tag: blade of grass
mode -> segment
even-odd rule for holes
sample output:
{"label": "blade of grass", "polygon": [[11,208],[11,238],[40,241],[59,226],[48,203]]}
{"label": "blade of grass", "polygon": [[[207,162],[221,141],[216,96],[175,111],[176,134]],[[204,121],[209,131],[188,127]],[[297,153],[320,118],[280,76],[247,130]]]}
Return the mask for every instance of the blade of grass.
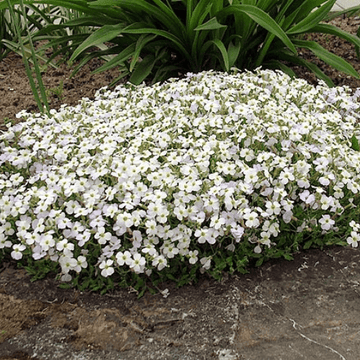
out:
{"label": "blade of grass", "polygon": [[281,40],[293,53],[297,54],[296,48],[286,34],[276,22],[266,13],[260,9],[255,6],[247,5],[234,5],[230,6],[219,12],[217,17],[220,18],[237,13],[244,13],[262,27],[269,31]]}
{"label": "blade of grass", "polygon": [[93,33],[75,50],[70,59],[70,62],[75,60],[79,56],[81,52],[90,47],[96,46],[107,41],[110,41],[121,33],[125,26],[121,23],[116,25],[106,25],[100,28]]}
{"label": "blade of grass", "polygon": [[156,60],[154,55],[150,55],[146,56],[136,67],[129,80],[129,81],[135,85],[139,85],[151,72]]}
{"label": "blade of grass", "polygon": [[336,69],[354,77],[360,79],[360,76],[354,68],[350,64],[340,57],[328,51],[321,46],[317,43],[313,41],[297,40],[293,40],[293,44],[301,48],[305,48],[313,52],[317,57]]}
{"label": "blade of grass", "polygon": [[354,15],[359,12],[360,12],[360,6],[358,5],[347,9],[336,12],[331,13],[323,20],[328,21],[329,21],[340,16],[345,15],[350,16]]}
{"label": "blade of grass", "polygon": [[317,25],[320,21],[322,21],[329,12],[333,6],[335,4],[336,0],[332,0],[330,1],[329,1],[318,9],[311,13],[311,14],[294,26],[287,31],[287,34],[296,34],[308,31],[309,30],[313,27]]}
{"label": "blade of grass", "polygon": [[324,81],[329,87],[333,87],[334,85],[333,81],[327,75],[323,73],[317,65],[301,58],[293,55],[289,52],[284,51],[277,54],[279,59],[297,65],[304,66],[316,75],[316,77]]}
{"label": "blade of grass", "polygon": [[[38,85],[38,89],[33,78],[32,74],[26,54],[25,49],[24,43],[22,39],[19,24],[18,22],[15,22],[15,26],[21,49],[22,57],[33,94],[37,104],[40,111],[49,114],[49,107],[45,90],[42,80],[41,75],[37,61],[35,52],[29,29],[26,22],[25,23],[27,30],[28,39],[31,51],[31,55],[35,70],[36,78]],[[15,19],[15,13],[10,1],[11,0],[7,0],[8,8],[12,18]],[[26,20],[26,14],[25,7],[23,1],[20,1],[20,7],[22,11],[23,17]]]}
{"label": "blade of grass", "polygon": [[340,29],[335,26],[327,24],[319,24],[310,30],[313,32],[328,34],[334,35],[344,39],[352,43],[356,46],[360,47],[360,39],[359,37],[346,32]]}
{"label": "blade of grass", "polygon": [[[2,43],[6,45],[6,47],[15,53],[21,56],[25,55],[28,61],[34,64],[33,59],[33,55],[30,48],[24,44],[24,53],[23,53],[21,48],[18,43],[8,40],[2,39]],[[38,54],[35,54],[35,58],[44,62],[45,63],[49,63],[49,65],[56,69],[58,69],[56,65],[50,62],[48,62],[48,59]]]}

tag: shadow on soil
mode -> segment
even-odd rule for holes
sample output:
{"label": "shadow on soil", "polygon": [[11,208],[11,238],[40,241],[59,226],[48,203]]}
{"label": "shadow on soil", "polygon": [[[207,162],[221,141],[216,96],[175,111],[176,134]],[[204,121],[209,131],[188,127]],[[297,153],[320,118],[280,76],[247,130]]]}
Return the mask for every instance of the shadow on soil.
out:
{"label": "shadow on soil", "polygon": [[79,359],[83,360],[156,359],[211,359],[229,360],[242,359],[260,360],[269,359],[325,359],[358,360],[360,345],[360,256],[357,249],[336,247],[324,250],[312,250],[295,255],[295,260],[288,262],[284,260],[271,261],[245,275],[233,276],[221,282],[203,279],[198,284],[178,289],[171,284],[166,286],[171,292],[166,299],[160,294],[153,295],[147,294],[139,300],[135,294],[122,289],[104,296],[57,288],[55,281],[49,278],[33,283],[24,271],[8,266],[0,273],[0,360],[20,359],[51,360]]}

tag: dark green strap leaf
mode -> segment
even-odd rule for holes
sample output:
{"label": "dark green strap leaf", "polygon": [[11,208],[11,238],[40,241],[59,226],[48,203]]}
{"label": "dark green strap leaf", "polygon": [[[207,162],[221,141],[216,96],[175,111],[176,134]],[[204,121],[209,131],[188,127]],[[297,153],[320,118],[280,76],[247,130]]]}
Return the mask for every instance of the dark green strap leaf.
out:
{"label": "dark green strap leaf", "polygon": [[276,22],[275,20],[270,17],[267,13],[260,9],[255,6],[249,5],[232,5],[219,12],[216,17],[220,19],[229,15],[234,15],[237,13],[242,13],[248,16],[258,24],[273,34],[281,40],[293,53],[298,54],[295,47],[287,35],[283,30]]}
{"label": "dark green strap leaf", "polygon": [[326,16],[329,12],[333,6],[335,4],[336,0],[329,0],[329,1],[318,9],[313,12],[301,21],[296,25],[292,27],[285,33],[290,34],[296,34],[306,32],[315,26],[326,17]]}
{"label": "dark green strap leaf", "polygon": [[214,30],[222,28],[227,28],[227,26],[221,24],[217,21],[216,16],[205,23],[199,26],[194,29],[195,31],[206,30]]}
{"label": "dark green strap leaf", "polygon": [[314,53],[317,57],[325,62],[334,68],[345,73],[355,77],[356,78],[360,79],[360,76],[354,68],[350,64],[340,57],[328,51],[321,46],[317,43],[313,41],[297,40],[293,40],[294,45],[299,47],[308,49]]}

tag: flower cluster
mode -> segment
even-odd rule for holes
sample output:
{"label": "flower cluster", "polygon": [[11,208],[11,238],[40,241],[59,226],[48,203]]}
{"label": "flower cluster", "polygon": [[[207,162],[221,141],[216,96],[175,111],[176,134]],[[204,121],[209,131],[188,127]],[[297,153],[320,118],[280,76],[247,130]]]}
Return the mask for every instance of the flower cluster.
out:
{"label": "flower cluster", "polygon": [[[360,152],[351,148],[351,137],[360,140],[359,107],[356,98],[347,88],[330,89],[322,84],[314,87],[302,80],[295,80],[280,72],[260,70],[240,73],[234,68],[231,74],[216,72],[189,73],[184,79],[173,79],[150,87],[123,85],[112,91],[105,88],[99,90],[94,101],[83,99],[76,107],[64,106],[50,115],[18,113],[27,120],[11,127],[0,138],[0,249],[10,251],[13,258],[19,260],[27,250],[35,260],[47,258],[60,263],[62,280],[69,281],[73,273],[79,273],[88,266],[89,259],[98,248],[96,266],[104,278],[110,276],[119,268],[126,267],[137,274],[166,269],[174,258],[187,259],[189,266],[198,264],[204,272],[211,268],[215,251],[235,251],[241,243],[247,242],[256,254],[274,246],[284,226],[291,224],[297,234],[317,227],[324,234],[338,231],[337,220],[347,212],[353,214],[359,202],[360,182]],[[347,240],[354,247],[360,240],[360,224],[350,217],[348,224],[353,230]]]}

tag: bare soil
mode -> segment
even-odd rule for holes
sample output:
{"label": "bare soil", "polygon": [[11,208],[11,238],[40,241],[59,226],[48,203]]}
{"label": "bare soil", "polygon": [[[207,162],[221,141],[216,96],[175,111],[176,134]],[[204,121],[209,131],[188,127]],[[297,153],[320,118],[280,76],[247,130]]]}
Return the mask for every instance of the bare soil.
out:
{"label": "bare soil", "polygon": [[[322,250],[313,249],[296,254],[294,261],[272,260],[258,268],[250,268],[247,275],[236,275],[217,282],[204,276],[196,285],[177,288],[172,284],[162,284],[161,290],[169,289],[170,295],[166,298],[160,293],[153,295],[147,294],[140,300],[132,289],[118,289],[103,296],[94,293],[60,289],[52,276],[36,282],[13,262],[0,264],[0,360],[16,359],[21,360],[74,360],[127,359],[131,360],[162,359],[219,359],[223,360],[248,359],[254,360],[275,359],[336,359],[359,360],[360,338],[360,254],[357,249],[332,247]],[[95,75],[89,72],[101,64],[95,60],[70,79],[71,70],[64,65],[56,70],[49,67],[43,75],[43,80],[49,92],[51,108],[57,108],[63,103],[74,105],[83,97],[93,98],[96,89],[108,84],[119,75],[117,69]],[[13,119],[20,110],[37,111],[21,59],[13,54],[0,62],[0,128],[5,117]],[[347,59],[360,73],[360,63],[353,46],[332,36],[314,35],[314,39],[331,51]],[[313,59],[338,85],[347,85],[353,88],[360,87],[360,81],[338,72]],[[334,19],[333,24],[355,34],[360,24],[360,19]],[[294,71],[314,84],[316,79],[304,69],[295,67]],[[49,89],[58,89],[62,81],[64,90],[60,93]],[[305,58],[312,59],[310,52],[302,51]]]}

